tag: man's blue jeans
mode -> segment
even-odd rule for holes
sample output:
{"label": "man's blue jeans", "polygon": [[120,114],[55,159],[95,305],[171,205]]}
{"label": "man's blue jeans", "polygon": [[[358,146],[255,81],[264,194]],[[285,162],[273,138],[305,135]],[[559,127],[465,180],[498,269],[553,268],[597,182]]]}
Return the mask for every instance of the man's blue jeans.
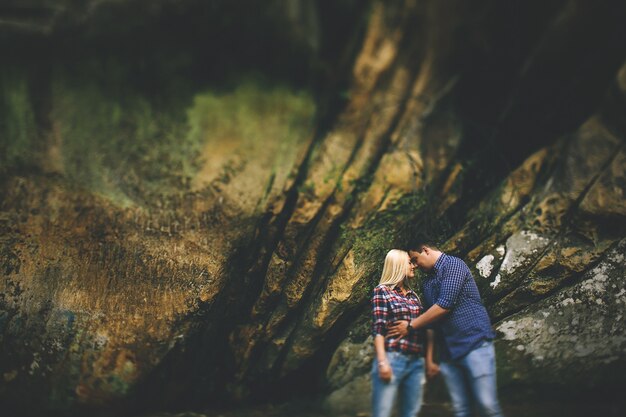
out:
{"label": "man's blue jeans", "polygon": [[439,365],[441,372],[444,377],[453,405],[455,417],[468,417],[472,415],[472,408],[475,403],[482,417],[503,417],[497,396],[495,353],[493,342],[484,340],[480,345],[465,356],[455,361],[443,362]]}
{"label": "man's blue jeans", "polygon": [[392,369],[393,374],[392,379],[388,382],[383,382],[379,377],[377,360],[374,360],[372,372],[372,401],[373,417],[389,417],[392,412],[395,398],[398,397],[399,411],[398,417],[416,417],[422,405],[423,387],[425,380],[425,369],[424,358],[420,356],[409,355],[393,351],[387,351],[387,358]]}

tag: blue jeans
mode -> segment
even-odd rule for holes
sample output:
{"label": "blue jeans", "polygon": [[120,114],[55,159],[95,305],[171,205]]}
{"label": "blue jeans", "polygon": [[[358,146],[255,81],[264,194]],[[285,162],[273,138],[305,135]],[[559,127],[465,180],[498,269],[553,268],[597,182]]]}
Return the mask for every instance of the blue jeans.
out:
{"label": "blue jeans", "polygon": [[493,342],[484,340],[480,345],[465,356],[455,361],[443,362],[439,365],[441,372],[444,377],[452,402],[455,417],[468,417],[472,415],[472,406],[476,405],[482,417],[503,417],[497,396],[495,353]]}
{"label": "blue jeans", "polygon": [[398,417],[416,417],[422,405],[423,387],[425,380],[425,367],[424,358],[420,356],[409,355],[393,351],[387,351],[387,359],[392,369],[393,376],[389,382],[384,382],[380,379],[378,371],[378,362],[374,360],[372,372],[372,401],[373,417],[389,417],[392,412],[395,398],[398,397],[399,411]]}

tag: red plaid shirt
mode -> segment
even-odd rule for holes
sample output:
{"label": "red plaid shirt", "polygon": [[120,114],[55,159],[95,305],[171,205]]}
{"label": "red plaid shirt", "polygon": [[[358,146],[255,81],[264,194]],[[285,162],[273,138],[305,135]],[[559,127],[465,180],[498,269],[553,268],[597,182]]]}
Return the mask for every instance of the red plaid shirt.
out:
{"label": "red plaid shirt", "polygon": [[[423,310],[420,300],[414,292],[409,290],[404,296],[399,288],[393,289],[384,285],[379,285],[373,290],[372,305],[373,320],[372,331],[373,336],[379,335],[386,336],[388,326],[399,320],[410,320],[417,317]],[[408,335],[402,338],[391,338],[385,339],[385,349],[389,351],[396,351],[413,354],[420,354],[423,350],[424,338],[425,333],[422,329],[411,331]]]}

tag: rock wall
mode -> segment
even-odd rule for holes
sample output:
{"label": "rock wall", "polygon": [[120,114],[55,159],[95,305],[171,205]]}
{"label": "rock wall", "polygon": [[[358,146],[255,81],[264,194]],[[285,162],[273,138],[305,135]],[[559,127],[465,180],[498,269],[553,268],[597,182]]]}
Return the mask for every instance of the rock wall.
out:
{"label": "rock wall", "polygon": [[[600,396],[623,383],[624,337],[622,327],[625,218],[624,189],[626,68],[623,48],[625,7],[610,2],[558,1],[520,4],[448,2],[406,0],[395,2],[292,2],[288,8],[276,1],[265,13],[253,8],[244,13],[231,3],[175,2],[88,2],[84,14],[60,1],[13,5],[0,25],[3,49],[20,42],[31,50],[6,50],[11,63],[1,69],[0,248],[0,401],[17,412],[58,411],[65,413],[122,410],[205,408],[236,400],[281,400],[295,394],[325,394],[329,408],[339,409],[367,407],[371,354],[368,303],[387,249],[404,245],[415,232],[431,234],[449,252],[464,258],[471,267],[499,335],[497,343],[501,391],[536,396],[546,388],[566,396],[587,388]],[[51,8],[57,11],[45,30],[26,30],[24,25]],[[117,17],[147,13],[139,25]],[[241,16],[245,29],[227,21]],[[163,27],[180,29],[165,37]]]}

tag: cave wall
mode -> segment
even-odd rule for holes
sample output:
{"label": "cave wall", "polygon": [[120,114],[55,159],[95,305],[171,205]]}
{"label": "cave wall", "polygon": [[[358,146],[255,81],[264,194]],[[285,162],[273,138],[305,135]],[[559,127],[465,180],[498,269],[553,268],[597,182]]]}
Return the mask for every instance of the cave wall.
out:
{"label": "cave wall", "polygon": [[76,8],[68,2],[15,2],[5,7],[0,40],[8,63],[1,73],[0,211],[2,280],[0,284],[0,400],[16,410],[80,411],[203,408],[234,400],[278,400],[301,393],[327,394],[327,405],[338,410],[366,405],[371,342],[368,336],[368,301],[387,249],[404,245],[416,233],[427,233],[471,266],[498,333],[497,345],[501,392],[536,395],[545,389],[571,396],[587,388],[600,395],[623,382],[625,334],[620,324],[624,311],[624,158],[626,70],[623,46],[625,7],[614,2],[557,1],[466,4],[460,1],[337,2],[303,1],[256,6],[251,2],[88,2]]}

